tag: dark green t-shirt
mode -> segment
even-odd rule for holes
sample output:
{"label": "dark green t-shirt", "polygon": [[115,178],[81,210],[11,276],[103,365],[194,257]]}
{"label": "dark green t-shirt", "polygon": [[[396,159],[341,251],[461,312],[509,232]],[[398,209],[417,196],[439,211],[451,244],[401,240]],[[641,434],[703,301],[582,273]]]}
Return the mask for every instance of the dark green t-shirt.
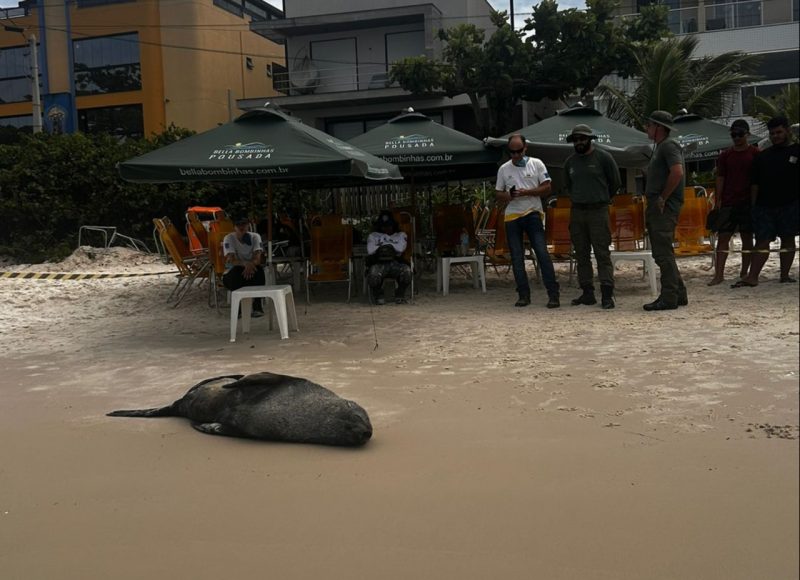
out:
{"label": "dark green t-shirt", "polygon": [[567,159],[564,166],[566,187],[572,203],[589,203],[608,202],[620,187],[621,181],[618,167],[611,154],[604,150],[594,147],[592,152],[586,155],[574,154]]}
{"label": "dark green t-shirt", "polygon": [[[680,146],[674,139],[668,138],[657,145],[647,170],[646,193],[648,198],[661,195],[672,166],[678,164],[684,165],[683,154]],[[684,175],[668,199],[667,204],[679,209],[684,200],[685,170]]]}

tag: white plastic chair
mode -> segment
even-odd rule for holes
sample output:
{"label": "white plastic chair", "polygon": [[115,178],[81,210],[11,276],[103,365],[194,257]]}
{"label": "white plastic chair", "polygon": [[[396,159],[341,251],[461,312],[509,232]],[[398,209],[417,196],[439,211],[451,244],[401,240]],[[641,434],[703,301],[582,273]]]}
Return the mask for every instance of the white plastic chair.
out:
{"label": "white plastic chair", "polygon": [[[243,334],[249,333],[252,309],[252,302],[254,298],[267,298],[272,302],[282,339],[289,339],[289,323],[291,323],[294,330],[299,331],[298,323],[291,285],[275,285],[273,286],[247,286],[234,291],[230,295],[231,301],[230,342],[236,342],[236,337],[239,307],[241,303],[242,314],[241,318]],[[272,322],[272,307],[269,311],[270,329]]]}

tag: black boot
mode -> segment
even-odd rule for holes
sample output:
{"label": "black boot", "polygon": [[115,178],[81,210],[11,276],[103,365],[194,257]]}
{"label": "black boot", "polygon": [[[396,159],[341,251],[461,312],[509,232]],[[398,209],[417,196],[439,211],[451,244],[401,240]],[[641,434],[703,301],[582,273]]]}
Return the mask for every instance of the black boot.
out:
{"label": "black boot", "polygon": [[582,305],[593,305],[597,303],[595,296],[594,289],[591,285],[582,287],[583,292],[582,295],[572,300],[571,303],[573,306]]}
{"label": "black boot", "polygon": [[683,288],[679,288],[677,304],[680,308],[680,306],[688,306],[688,294],[686,288],[682,287]]}
{"label": "black boot", "polygon": [[615,303],[613,297],[613,293],[614,287],[610,285],[601,285],[601,305],[603,309],[611,309],[615,308]]}
{"label": "black boot", "polygon": [[518,301],[513,305],[516,307],[525,307],[531,304],[530,297],[530,293],[524,293],[520,292]]}
{"label": "black boot", "polygon": [[548,294],[548,301],[546,307],[550,309],[559,308],[560,306],[560,298],[559,293],[556,292]]}
{"label": "black boot", "polygon": [[394,296],[396,304],[407,304],[408,302],[405,296],[407,288],[407,286],[402,284],[398,284],[395,291],[395,296]]}

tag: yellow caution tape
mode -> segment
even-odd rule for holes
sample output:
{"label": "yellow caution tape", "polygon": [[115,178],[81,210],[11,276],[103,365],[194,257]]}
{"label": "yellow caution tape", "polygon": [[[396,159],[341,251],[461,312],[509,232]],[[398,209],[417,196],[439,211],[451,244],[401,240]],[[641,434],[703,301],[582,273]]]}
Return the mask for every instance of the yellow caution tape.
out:
{"label": "yellow caution tape", "polygon": [[738,253],[745,254],[768,253],[794,253],[799,252],[797,248],[793,249],[773,249],[751,250],[712,250],[719,253]]}
{"label": "yellow caution tape", "polygon": [[147,276],[172,275],[178,275],[177,271],[169,272],[137,273],[59,273],[37,272],[0,272],[0,278],[12,278],[42,280],[77,280],[100,279],[121,278]]}

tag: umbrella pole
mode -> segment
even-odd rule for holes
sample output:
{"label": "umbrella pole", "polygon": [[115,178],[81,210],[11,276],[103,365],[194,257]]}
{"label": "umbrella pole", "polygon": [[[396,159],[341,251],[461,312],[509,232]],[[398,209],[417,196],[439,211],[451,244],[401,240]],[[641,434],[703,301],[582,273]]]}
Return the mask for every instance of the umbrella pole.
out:
{"label": "umbrella pole", "polygon": [[414,179],[414,173],[412,169],[410,177],[411,181],[410,185],[411,189],[412,214],[412,215],[416,216],[417,212],[417,196],[416,185]]}
{"label": "umbrella pole", "polygon": [[267,245],[268,251],[268,266],[271,272],[273,257],[272,258],[273,250],[272,246],[273,234],[273,220],[272,213],[273,199],[272,182],[269,178],[267,186],[267,208],[268,216],[267,235],[268,241]]}

